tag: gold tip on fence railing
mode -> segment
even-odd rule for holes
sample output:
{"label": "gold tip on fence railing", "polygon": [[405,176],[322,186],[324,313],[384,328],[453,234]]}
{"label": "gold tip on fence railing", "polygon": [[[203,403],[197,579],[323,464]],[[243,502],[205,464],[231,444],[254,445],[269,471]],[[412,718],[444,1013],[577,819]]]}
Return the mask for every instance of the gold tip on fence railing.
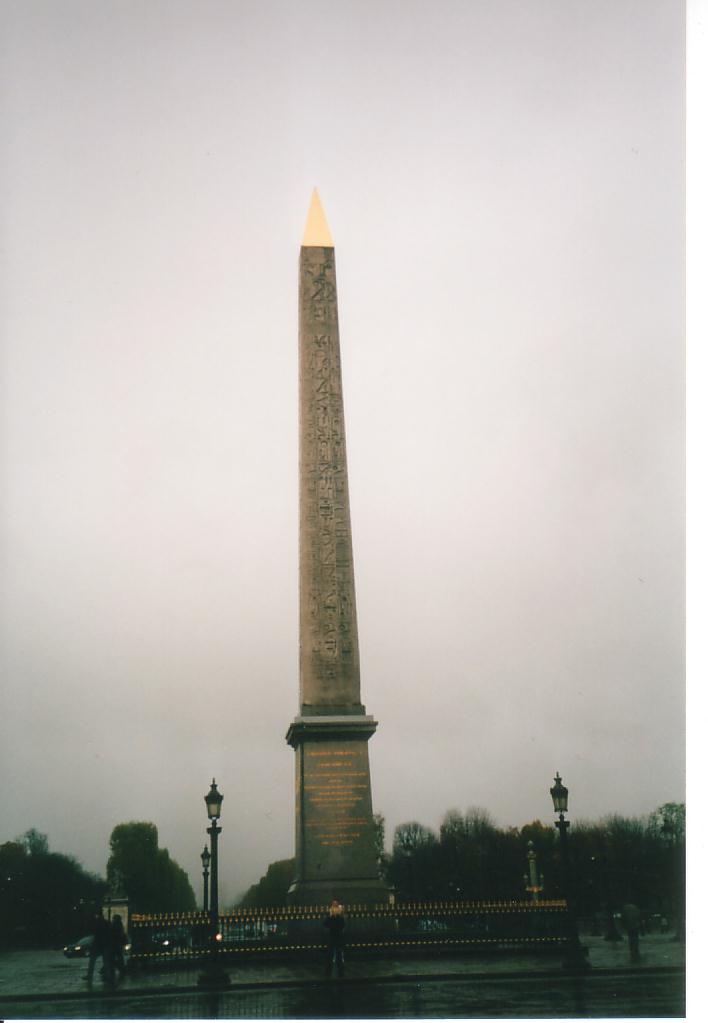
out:
{"label": "gold tip on fence railing", "polygon": [[[374,917],[380,919],[387,919],[399,917],[474,914],[524,913],[533,914],[539,911],[558,911],[567,909],[566,899],[549,899],[536,902],[529,901],[507,900],[478,901],[474,900],[421,902],[417,901],[406,901],[390,904],[382,903],[369,906],[358,904],[344,905],[344,911],[350,917]],[[298,907],[252,907],[242,908],[219,914],[220,921],[227,922],[271,918],[290,921],[315,920],[327,913],[328,907],[323,904]],[[132,913],[130,919],[133,926],[173,926],[188,924],[209,924],[209,915],[200,910],[188,913]]]}

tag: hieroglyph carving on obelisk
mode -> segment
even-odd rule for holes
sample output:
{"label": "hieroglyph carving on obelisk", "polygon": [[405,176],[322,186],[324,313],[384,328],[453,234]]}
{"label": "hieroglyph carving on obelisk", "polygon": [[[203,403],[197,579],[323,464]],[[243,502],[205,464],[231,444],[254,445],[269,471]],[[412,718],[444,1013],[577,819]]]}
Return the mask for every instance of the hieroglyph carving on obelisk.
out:
{"label": "hieroglyph carving on obelisk", "polygon": [[300,258],[300,597],[300,701],[302,713],[317,712],[361,713],[359,663],[342,386],[334,250],[319,199],[315,191]]}

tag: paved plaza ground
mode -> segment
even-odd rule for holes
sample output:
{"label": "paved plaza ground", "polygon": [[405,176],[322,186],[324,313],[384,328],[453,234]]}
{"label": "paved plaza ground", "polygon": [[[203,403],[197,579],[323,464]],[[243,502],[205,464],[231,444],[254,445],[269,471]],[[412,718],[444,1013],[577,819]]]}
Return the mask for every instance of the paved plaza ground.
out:
{"label": "paved plaza ground", "polygon": [[557,953],[495,953],[459,955],[411,955],[349,960],[343,980],[326,980],[321,960],[239,962],[229,966],[232,987],[219,993],[205,993],[196,986],[200,968],[191,967],[145,970],[128,975],[115,990],[107,990],[97,977],[91,990],[86,984],[86,960],[68,960],[58,951],[0,953],[0,1014],[4,1019],[259,1018],[284,1019],[311,1018],[456,1018],[676,1017],[684,1016],[684,947],[666,935],[651,935],[642,940],[640,963],[630,964],[627,941],[616,944],[583,935],[593,969],[579,978],[566,975]]}

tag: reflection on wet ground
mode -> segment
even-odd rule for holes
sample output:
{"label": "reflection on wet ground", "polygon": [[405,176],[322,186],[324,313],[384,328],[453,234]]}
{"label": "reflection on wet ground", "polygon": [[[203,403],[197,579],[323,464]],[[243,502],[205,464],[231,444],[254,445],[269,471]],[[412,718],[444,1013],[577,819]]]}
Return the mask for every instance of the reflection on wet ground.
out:
{"label": "reflection on wet ground", "polygon": [[293,986],[244,988],[219,992],[172,994],[143,994],[56,1001],[46,998],[39,1001],[0,1005],[6,1019],[208,1019],[465,1018],[662,1017],[685,1015],[682,972],[618,974],[591,974],[576,978],[567,975],[517,978],[469,977],[461,979],[390,982],[340,981]]}

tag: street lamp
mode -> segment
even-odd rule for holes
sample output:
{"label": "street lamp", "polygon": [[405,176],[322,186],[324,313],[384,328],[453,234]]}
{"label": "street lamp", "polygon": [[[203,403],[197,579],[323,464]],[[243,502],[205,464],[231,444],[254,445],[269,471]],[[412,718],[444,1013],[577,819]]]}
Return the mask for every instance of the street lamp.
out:
{"label": "street lamp", "polygon": [[564,819],[562,815],[567,812],[568,804],[568,788],[562,785],[562,780],[557,771],[554,785],[550,791],[553,800],[554,812],[561,814],[560,820]]}
{"label": "street lamp", "polygon": [[592,923],[591,936],[595,937],[599,937],[601,933],[599,925],[599,915],[600,911],[598,878],[599,874],[598,857],[594,854],[590,856],[590,868],[591,874],[590,881],[592,912]]}
{"label": "street lamp", "polygon": [[413,874],[413,851],[410,847],[406,846],[401,849],[406,867],[406,877],[408,896],[408,900],[412,901],[414,897]]}
{"label": "street lamp", "polygon": [[204,798],[208,816],[211,821],[211,825],[207,830],[211,844],[211,884],[210,899],[212,931],[215,938],[218,930],[218,836],[222,830],[216,823],[220,816],[223,797],[218,791],[215,780],[213,778],[210,790]]}
{"label": "street lamp", "polygon": [[570,889],[570,875],[567,842],[567,831],[570,823],[565,818],[568,806],[568,789],[562,784],[562,780],[557,771],[554,786],[550,789],[554,810],[560,817],[554,824],[559,829],[560,837],[562,876],[562,891],[565,896],[567,905],[567,934],[568,950],[563,964],[566,968],[575,970],[588,969],[589,964],[586,958],[587,952],[580,944],[577,925],[577,920],[574,902]]}
{"label": "street lamp", "polygon": [[216,785],[215,779],[213,779],[208,794],[204,797],[206,805],[208,817],[213,821],[220,817],[221,807],[224,796],[220,794]]}
{"label": "street lamp", "polygon": [[616,885],[611,867],[616,861],[612,847],[612,833],[608,830],[604,830],[601,835],[603,861],[602,878],[606,920],[606,932],[604,936],[604,941],[615,942],[622,942],[623,938],[616,925],[614,916]]}
{"label": "street lamp", "polygon": [[201,854],[201,859],[203,867],[203,912],[208,912],[209,905],[208,890],[209,866],[211,856],[206,844]]}
{"label": "street lamp", "polygon": [[[218,944],[220,937],[218,930],[218,837],[222,829],[217,824],[221,811],[221,805],[224,797],[218,791],[214,778],[209,791],[205,797],[207,813],[211,823],[206,833],[210,836],[211,852],[205,848],[202,854],[202,861],[206,870],[205,853],[211,863],[210,918],[210,934],[211,956],[206,970],[199,976],[198,983],[205,986],[228,986],[230,982],[229,976],[221,967],[218,961]],[[206,900],[206,871],[205,873],[205,902]]]}

